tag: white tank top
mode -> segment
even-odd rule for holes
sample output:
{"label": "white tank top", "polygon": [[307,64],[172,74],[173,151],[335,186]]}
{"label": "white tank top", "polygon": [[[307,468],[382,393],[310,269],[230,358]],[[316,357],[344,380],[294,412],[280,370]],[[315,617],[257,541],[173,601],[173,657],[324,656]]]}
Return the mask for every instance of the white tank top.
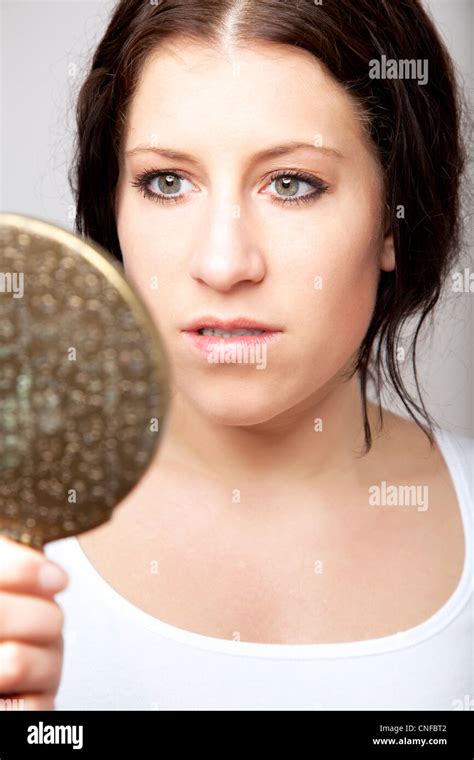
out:
{"label": "white tank top", "polygon": [[419,625],[388,636],[361,641],[324,644],[272,644],[243,642],[202,635],[170,625],[141,610],[114,590],[95,569],[82,550],[76,536],[45,545],[46,556],[62,565],[70,576],[69,586],[55,597],[65,612],[64,640],[65,646],[62,678],[56,701],[56,709],[98,710],[102,709],[169,710],[441,710],[474,710],[473,638],[474,622],[473,585],[473,511],[474,440],[442,429],[435,434],[453,480],[463,521],[465,541],[465,563],[459,584],[447,602],[431,617]]}

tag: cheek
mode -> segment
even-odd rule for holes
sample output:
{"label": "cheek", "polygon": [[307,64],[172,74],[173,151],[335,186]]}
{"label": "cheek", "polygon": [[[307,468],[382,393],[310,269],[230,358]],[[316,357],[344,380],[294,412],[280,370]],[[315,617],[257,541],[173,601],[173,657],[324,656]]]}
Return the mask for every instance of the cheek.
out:
{"label": "cheek", "polygon": [[[383,240],[379,230],[376,202],[361,202],[360,197],[357,203],[349,202],[335,204],[332,209],[329,204],[314,215],[314,222],[310,221],[310,214],[301,215],[298,224],[293,220],[281,229],[278,244],[273,236],[274,251],[278,249],[279,279],[284,285],[279,303],[284,305],[285,313],[294,315],[292,322],[310,352],[317,346],[327,354],[341,358],[357,349],[367,330],[375,304],[380,271],[378,260]],[[305,215],[304,226],[300,220]]]}
{"label": "cheek", "polygon": [[[158,303],[162,306],[166,299],[166,294],[173,290],[166,285],[173,278],[170,268],[176,257],[173,249],[172,238],[164,242],[157,233],[156,213],[145,213],[130,202],[127,206],[125,202],[120,209],[117,218],[117,229],[123,258],[126,277],[137,289],[157,320],[158,316]],[[165,255],[162,254],[165,246]]]}
{"label": "cheek", "polygon": [[329,241],[321,265],[323,281],[322,292],[322,304],[328,309],[328,317],[339,316],[342,328],[350,333],[367,327],[374,307],[380,271],[378,266],[379,246],[372,231],[369,226],[347,225],[340,225],[331,241]]}

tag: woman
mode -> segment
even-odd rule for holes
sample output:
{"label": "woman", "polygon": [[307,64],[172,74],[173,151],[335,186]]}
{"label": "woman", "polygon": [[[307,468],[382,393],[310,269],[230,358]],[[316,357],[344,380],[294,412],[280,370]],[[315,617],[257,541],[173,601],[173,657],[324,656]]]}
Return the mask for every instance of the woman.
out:
{"label": "woman", "polygon": [[[41,589],[34,579],[47,563],[24,548],[11,547],[10,576],[2,573],[4,619],[22,621],[2,645],[6,661],[1,691],[30,696],[32,706],[51,706],[60,681],[56,707],[84,709],[453,709],[473,688],[469,669],[472,633],[471,439],[437,429],[420,398],[412,399],[402,380],[399,364],[408,351],[398,332],[407,318],[416,314],[418,329],[435,306],[460,253],[460,186],[465,160],[453,63],[418,0],[403,3],[342,0],[320,4],[287,0],[165,0],[155,3],[126,0],[118,3],[80,93],[74,182],[77,204],[76,231],[96,240],[120,259],[157,321],[171,362],[173,395],[162,446],[151,468],[108,523],[91,532],[46,546],[46,555],[69,573],[69,587],[54,601],[64,584]],[[384,380],[396,390],[408,413],[405,419],[380,407]],[[62,671],[61,605],[65,613],[65,657]],[[369,379],[374,381],[378,403],[366,400]]]}

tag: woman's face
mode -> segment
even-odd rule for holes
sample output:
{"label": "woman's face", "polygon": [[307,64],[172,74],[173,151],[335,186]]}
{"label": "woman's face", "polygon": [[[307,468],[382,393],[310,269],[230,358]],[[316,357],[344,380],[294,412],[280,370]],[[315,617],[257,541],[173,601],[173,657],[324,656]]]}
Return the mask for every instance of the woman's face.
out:
{"label": "woman's face", "polygon": [[[136,284],[155,317],[171,362],[174,388],[204,415],[224,424],[256,424],[323,397],[353,361],[371,319],[380,271],[394,269],[392,237],[384,236],[382,174],[350,97],[309,53],[273,43],[255,43],[248,47],[222,51],[179,39],[162,47],[147,61],[129,111],[122,156],[116,208],[119,237],[127,276]],[[203,317],[206,324],[243,318],[274,330],[261,336],[200,338],[185,329]]]}

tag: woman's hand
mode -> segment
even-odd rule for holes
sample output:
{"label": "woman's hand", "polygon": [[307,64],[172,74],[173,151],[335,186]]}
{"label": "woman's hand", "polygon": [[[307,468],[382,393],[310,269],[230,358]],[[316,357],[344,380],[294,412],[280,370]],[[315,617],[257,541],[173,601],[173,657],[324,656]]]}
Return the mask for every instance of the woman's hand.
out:
{"label": "woman's hand", "polygon": [[64,619],[62,610],[54,599],[54,594],[64,589],[68,582],[68,576],[62,568],[49,560],[40,552],[0,536],[0,710],[11,709],[42,710],[54,709],[54,699],[60,682],[63,654],[63,642],[62,631]]}

